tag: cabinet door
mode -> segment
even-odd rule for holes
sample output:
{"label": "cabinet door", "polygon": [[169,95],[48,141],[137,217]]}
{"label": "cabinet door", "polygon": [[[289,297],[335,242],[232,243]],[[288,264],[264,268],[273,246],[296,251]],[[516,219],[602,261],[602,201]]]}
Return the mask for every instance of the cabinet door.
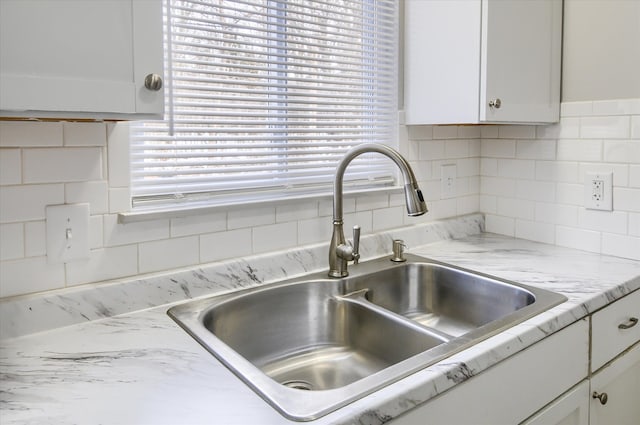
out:
{"label": "cabinet door", "polygon": [[[602,369],[591,378],[590,425],[637,425],[640,420],[640,405],[639,401],[640,389],[640,344],[636,344],[633,348]],[[603,404],[600,398],[594,398],[593,395],[603,395],[607,396],[606,404]]]}
{"label": "cabinet door", "polygon": [[3,116],[94,118],[119,118],[123,115],[148,114],[147,116],[161,116],[163,105],[163,92],[146,90],[143,77],[150,73],[162,74],[162,4],[157,0],[1,0],[0,5],[0,92],[0,108]]}
{"label": "cabinet door", "polygon": [[588,321],[582,320],[570,326],[503,361],[432,400],[394,419],[393,424],[400,425],[417,425],[470,424],[478,425],[515,424],[527,418],[573,386],[587,377],[588,361]]}
{"label": "cabinet door", "polygon": [[[509,0],[482,0],[482,19],[480,113],[480,122],[555,122],[559,121],[562,7],[562,0]],[[490,107],[490,102],[500,100],[500,106]]]}
{"label": "cabinet door", "polygon": [[586,380],[560,397],[549,405],[520,425],[584,425],[588,423],[589,419],[589,381]]}

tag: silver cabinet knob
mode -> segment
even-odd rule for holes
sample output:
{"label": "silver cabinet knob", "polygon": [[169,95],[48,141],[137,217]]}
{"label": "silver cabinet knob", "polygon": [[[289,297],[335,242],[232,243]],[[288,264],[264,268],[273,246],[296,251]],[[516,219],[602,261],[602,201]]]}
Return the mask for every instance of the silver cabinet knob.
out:
{"label": "silver cabinet knob", "polygon": [[599,393],[594,391],[591,398],[598,399],[602,405],[605,405],[606,404],[608,400],[608,396],[607,393]]}
{"label": "silver cabinet knob", "polygon": [[144,83],[145,87],[150,90],[154,91],[158,91],[162,88],[163,82],[161,76],[157,74],[148,74],[145,78]]}
{"label": "silver cabinet knob", "polygon": [[501,106],[501,99],[499,98],[495,98],[497,99],[491,100],[489,102],[489,107],[499,109]]}

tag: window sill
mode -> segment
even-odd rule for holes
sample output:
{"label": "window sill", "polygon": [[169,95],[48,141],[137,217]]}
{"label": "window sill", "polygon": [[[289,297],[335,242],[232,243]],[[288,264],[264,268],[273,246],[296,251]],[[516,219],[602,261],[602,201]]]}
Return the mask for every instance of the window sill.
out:
{"label": "window sill", "polygon": [[[138,208],[133,211],[118,213],[118,223],[122,224],[163,219],[181,218],[185,217],[203,215],[239,207],[256,206],[265,206],[311,200],[332,199],[333,193],[324,193],[322,194],[314,193],[288,198],[266,199],[254,200],[239,202],[218,203],[214,205],[205,201],[201,202],[192,202],[188,205],[180,206],[161,206]],[[402,192],[402,187],[398,186],[389,186],[374,188],[345,190],[344,196],[359,196],[367,194],[380,194],[385,193],[389,194]]]}

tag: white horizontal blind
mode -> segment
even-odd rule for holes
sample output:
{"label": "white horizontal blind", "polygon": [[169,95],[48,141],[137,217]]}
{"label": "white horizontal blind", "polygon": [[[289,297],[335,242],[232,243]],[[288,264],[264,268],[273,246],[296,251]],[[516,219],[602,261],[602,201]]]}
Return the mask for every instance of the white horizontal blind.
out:
{"label": "white horizontal blind", "polygon": [[[331,191],[336,164],[348,149],[363,142],[395,144],[397,104],[397,49],[398,17],[397,0],[165,0],[165,64],[166,120],[140,123],[132,126],[131,161],[133,207],[152,203],[181,203],[202,200],[215,204]],[[388,185],[394,183],[395,169],[388,159],[376,154],[355,159],[348,168],[345,185]]]}

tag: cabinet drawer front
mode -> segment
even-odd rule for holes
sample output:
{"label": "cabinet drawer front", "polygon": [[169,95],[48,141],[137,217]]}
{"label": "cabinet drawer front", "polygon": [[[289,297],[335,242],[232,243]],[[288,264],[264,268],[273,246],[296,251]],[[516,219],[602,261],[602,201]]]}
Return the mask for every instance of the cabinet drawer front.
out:
{"label": "cabinet drawer front", "polygon": [[634,343],[640,340],[640,323],[634,322],[640,320],[640,291],[635,291],[598,312],[592,316],[592,371],[595,371]]}

